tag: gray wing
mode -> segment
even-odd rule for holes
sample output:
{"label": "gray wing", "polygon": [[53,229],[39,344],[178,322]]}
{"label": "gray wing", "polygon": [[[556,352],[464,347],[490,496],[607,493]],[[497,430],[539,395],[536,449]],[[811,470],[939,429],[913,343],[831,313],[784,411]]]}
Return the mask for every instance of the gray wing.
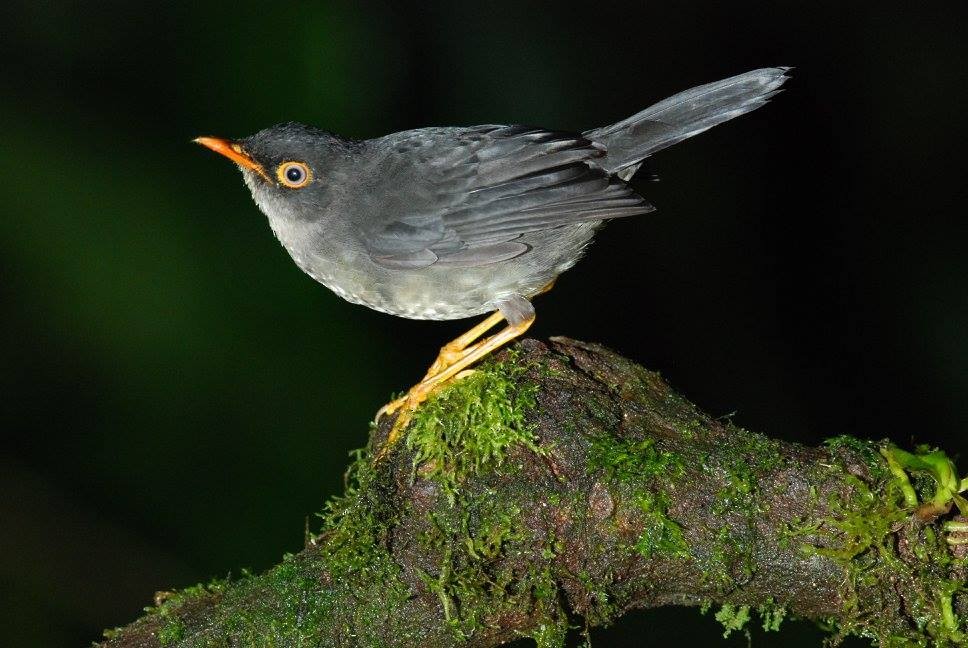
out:
{"label": "gray wing", "polygon": [[424,129],[391,135],[374,141],[370,152],[376,165],[366,170],[374,179],[361,199],[364,207],[359,229],[368,253],[378,264],[393,268],[419,268],[437,264],[464,267],[486,265],[526,254],[531,248],[521,239],[528,234],[573,224],[646,213],[655,209],[620,179],[613,177],[596,162],[606,154],[605,148],[577,134],[514,126],[484,126],[458,129]]}

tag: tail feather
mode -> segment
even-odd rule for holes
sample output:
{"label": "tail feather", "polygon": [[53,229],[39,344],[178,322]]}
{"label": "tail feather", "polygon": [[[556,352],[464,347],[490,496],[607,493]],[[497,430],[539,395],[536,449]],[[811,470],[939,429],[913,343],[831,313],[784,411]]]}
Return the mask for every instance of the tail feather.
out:
{"label": "tail feather", "polygon": [[780,87],[788,78],[788,66],[755,70],[678,93],[620,122],[584,133],[585,137],[606,147],[607,155],[598,161],[608,170],[626,179],[632,175],[641,161],[656,152],[733,118],[759,108],[780,91]]}

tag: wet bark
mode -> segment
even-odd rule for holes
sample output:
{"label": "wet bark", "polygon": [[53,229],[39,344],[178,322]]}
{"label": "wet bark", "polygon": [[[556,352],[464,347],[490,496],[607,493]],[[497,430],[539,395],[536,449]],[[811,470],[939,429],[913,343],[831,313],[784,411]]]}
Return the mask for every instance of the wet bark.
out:
{"label": "wet bark", "polygon": [[[840,436],[821,448],[773,440],[703,414],[656,375],[597,345],[559,339],[547,344],[527,339],[501,361],[520,369],[511,375],[517,388],[529,388],[528,399],[509,400],[506,408],[523,410],[528,440],[488,449],[441,437],[443,451],[432,457],[403,442],[378,463],[365,453],[355,467],[355,485],[330,507],[324,527],[301,552],[264,574],[162,597],[156,610],[111,634],[104,646],[318,645],[323,646],[494,646],[528,635],[544,646],[562,645],[568,626],[609,624],[630,609],[671,605],[715,606],[725,626],[742,626],[745,616],[758,614],[775,626],[784,614],[825,622],[834,634],[861,634],[889,646],[907,641],[929,645],[961,645],[968,610],[963,525],[951,500],[928,509],[906,496],[905,478],[892,471],[878,445]],[[937,479],[914,471],[907,483],[921,502],[936,492]],[[474,416],[475,401],[450,404],[465,426],[494,423]],[[373,431],[373,448],[387,435],[387,421]]]}

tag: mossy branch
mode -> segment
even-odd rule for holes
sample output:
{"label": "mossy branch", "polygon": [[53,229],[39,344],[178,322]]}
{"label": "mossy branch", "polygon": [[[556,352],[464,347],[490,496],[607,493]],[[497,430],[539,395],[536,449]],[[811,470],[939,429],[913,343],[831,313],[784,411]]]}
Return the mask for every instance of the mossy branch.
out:
{"label": "mossy branch", "polygon": [[[885,646],[965,645],[968,626],[968,517],[962,492],[967,484],[943,453],[923,448],[911,453],[841,435],[818,449],[772,440],[703,414],[654,374],[600,347],[559,338],[549,345],[526,340],[421,407],[403,443],[377,464],[362,450],[349,470],[346,494],[326,504],[319,532],[308,534],[305,548],[266,573],[162,594],[141,620],[109,633],[104,646],[494,646],[525,635],[543,647],[562,646],[569,628],[608,624],[631,608],[670,605],[716,606],[726,633],[740,629],[757,613],[765,629],[776,629],[787,614],[823,623],[835,637],[856,633]],[[374,430],[370,444],[380,444],[388,431],[386,424]]]}

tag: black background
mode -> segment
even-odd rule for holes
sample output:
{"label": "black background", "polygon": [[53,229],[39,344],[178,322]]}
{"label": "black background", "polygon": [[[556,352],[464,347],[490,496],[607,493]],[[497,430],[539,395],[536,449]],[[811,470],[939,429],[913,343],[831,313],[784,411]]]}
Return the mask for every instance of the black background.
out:
{"label": "black background", "polygon": [[[135,617],[154,592],[270,565],[301,546],[304,520],[339,488],[348,450],[364,444],[368,419],[389,394],[417,380],[439,345],[469,324],[405,321],[346,304],[299,272],[279,247],[230,164],[188,143],[197,134],[240,136],[292,118],[358,138],[424,125],[508,122],[581,130],[620,119],[678,90],[765,65],[795,65],[794,78],[770,106],[659,154],[652,162],[661,182],[634,181],[660,211],[606,227],[586,259],[537,302],[536,337],[560,334],[605,343],[662,374],[706,411],[781,438],[811,443],[836,434],[939,444],[955,455],[966,450],[968,362],[963,150],[968,89],[964,3],[938,3],[928,8],[880,2],[644,3],[459,3],[391,4],[4,2],[0,40],[0,320],[2,324],[0,503],[0,620],[8,646],[78,646]],[[635,613],[610,630],[592,633],[597,645],[745,645],[742,635],[722,642],[716,622],[689,609]],[[781,639],[790,645],[818,646],[821,633],[802,622],[785,627]]]}

